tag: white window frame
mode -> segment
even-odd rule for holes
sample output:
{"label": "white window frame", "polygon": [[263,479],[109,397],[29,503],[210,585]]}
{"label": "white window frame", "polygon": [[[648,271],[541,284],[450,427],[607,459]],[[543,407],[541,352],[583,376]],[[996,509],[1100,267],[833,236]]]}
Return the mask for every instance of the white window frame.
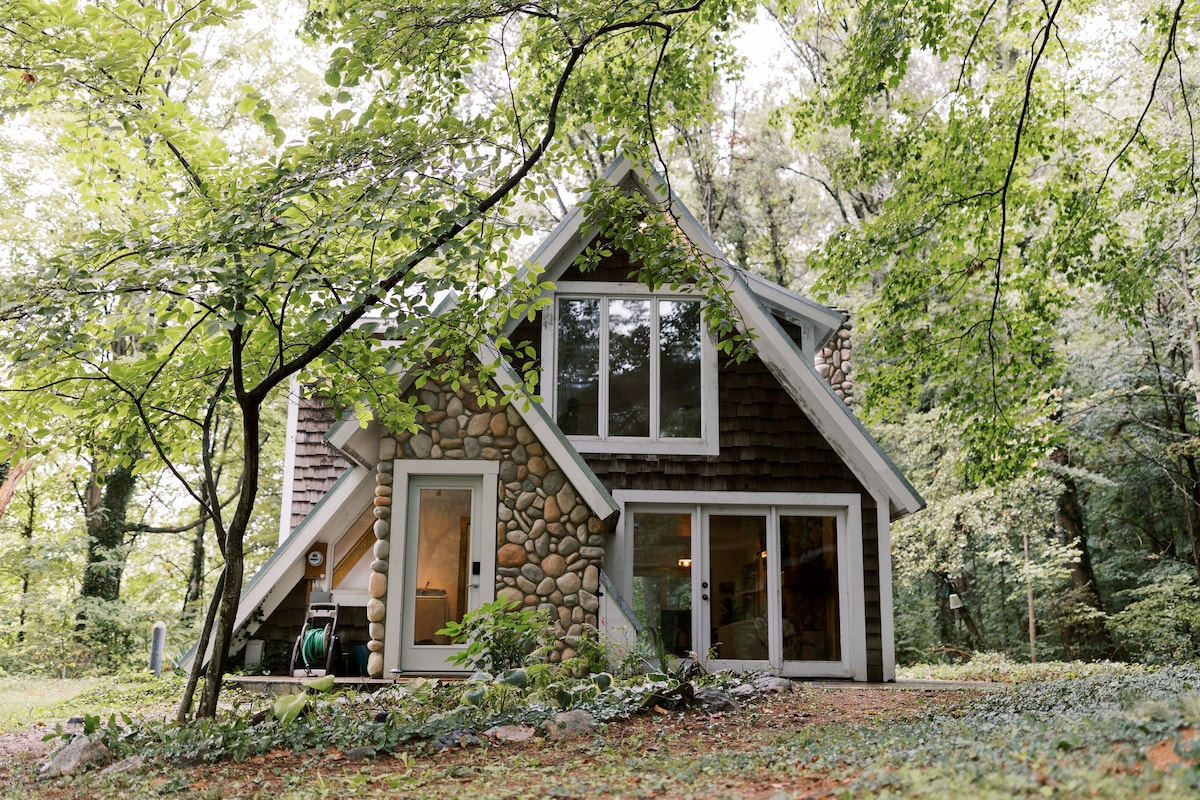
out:
{"label": "white window frame", "polygon": [[[606,556],[606,570],[624,597],[632,597],[633,579],[633,524],[636,513],[691,513],[694,543],[707,536],[708,517],[714,514],[766,515],[768,522],[768,594],[774,604],[782,591],[779,579],[779,517],[784,516],[830,516],[836,519],[837,533],[841,660],[834,661],[738,661],[715,659],[710,664],[717,669],[767,669],[788,677],[817,678],[844,678],[867,681],[866,614],[862,538],[861,495],[850,493],[663,492],[648,490],[617,490],[613,495],[620,507],[620,521],[611,550]],[[707,629],[711,613],[693,579],[693,613],[699,625]],[[772,626],[771,652],[782,653],[780,624]],[[708,554],[693,551],[693,566],[703,564]]]}
{"label": "white window frame", "polygon": [[[718,429],[718,380],[716,347],[701,315],[700,403],[701,407],[701,435],[697,438],[658,438],[660,390],[657,350],[651,350],[650,389],[650,413],[651,435],[647,437],[586,436],[568,435],[569,440],[580,453],[668,454],[716,456],[719,452]],[[703,299],[694,293],[665,291],[651,292],[639,283],[578,281],[558,283],[553,303],[543,312],[542,331],[543,370],[542,383],[546,409],[553,419],[557,419],[557,319],[560,299],[640,299],[653,300],[687,299],[703,303]],[[600,361],[601,368],[598,415],[601,428],[607,427],[608,407],[607,376],[604,371],[607,360],[608,331],[602,330]],[[607,320],[607,302],[601,302],[602,320]],[[652,317],[657,320],[657,305],[655,301]]]}

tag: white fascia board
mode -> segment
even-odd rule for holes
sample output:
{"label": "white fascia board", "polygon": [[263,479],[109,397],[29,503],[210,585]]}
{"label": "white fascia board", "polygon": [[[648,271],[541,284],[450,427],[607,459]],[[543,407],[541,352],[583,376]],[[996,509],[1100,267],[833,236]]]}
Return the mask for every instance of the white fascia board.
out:
{"label": "white fascia board", "polygon": [[382,435],[382,427],[374,417],[364,426],[351,414],[346,414],[331,426],[324,436],[324,441],[354,463],[367,468],[372,468],[376,465],[380,439]]}
{"label": "white fascia board", "polygon": [[799,295],[761,276],[743,269],[737,270],[753,293],[773,311],[792,322],[811,329],[813,341],[804,343],[804,350],[814,352],[830,338],[841,326],[844,321],[843,315],[835,310]]}
{"label": "white fascia board", "polygon": [[277,545],[282,545],[291,533],[291,513],[296,453],[296,437],[298,428],[299,408],[301,389],[298,377],[294,375],[289,379],[287,400],[288,405],[285,435],[285,446],[281,492],[279,529]]}
{"label": "white fascia board", "polygon": [[[302,521],[288,539],[282,543],[243,588],[234,627],[236,632],[260,606],[264,619],[271,614],[303,574],[304,556],[314,543],[323,541],[330,542],[342,534],[347,519],[355,519],[372,503],[376,484],[373,471],[356,465],[345,472]],[[196,654],[195,647],[184,660],[184,666],[189,667]],[[212,643],[205,648],[206,660]]]}
{"label": "white fascia board", "polygon": [[[535,437],[564,473],[579,496],[601,520],[606,520],[619,510],[617,503],[588,466],[582,457],[548,415],[541,402],[529,396],[524,403],[518,401],[514,403],[514,408],[530,428]],[[489,343],[478,347],[477,356],[482,364],[495,364],[496,379],[501,385],[518,386],[523,384],[493,346]]]}
{"label": "white fascia board", "polygon": [[743,326],[756,334],[754,345],[758,354],[807,416],[868,491],[888,497],[891,519],[924,509],[925,502],[857,419],[820,376],[772,316],[758,301],[740,275],[730,270],[730,294],[741,316]]}

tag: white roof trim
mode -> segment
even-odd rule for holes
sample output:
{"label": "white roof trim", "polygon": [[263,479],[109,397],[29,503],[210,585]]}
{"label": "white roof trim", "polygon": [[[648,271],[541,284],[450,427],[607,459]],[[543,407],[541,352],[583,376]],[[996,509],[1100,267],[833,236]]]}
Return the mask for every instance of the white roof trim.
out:
{"label": "white roof trim", "polygon": [[[330,525],[337,523],[339,536],[346,523],[345,508],[356,508],[355,517],[372,504],[375,488],[374,471],[357,465],[345,472],[297,526],[290,537],[277,548],[269,559],[244,586],[234,627],[238,631],[261,605],[263,618],[269,617],[304,573],[304,556],[314,543],[329,540],[325,535]],[[196,653],[194,648],[184,661],[184,666],[189,667]],[[206,660],[211,647],[211,642],[204,652]]]}
{"label": "white roof trim", "polygon": [[801,409],[868,491],[877,491],[888,498],[892,518],[919,511],[926,503],[852,413],[804,357],[776,320],[768,313],[738,272],[731,272],[731,296],[742,317],[742,325],[756,333],[755,348],[759,356],[776,376]]}

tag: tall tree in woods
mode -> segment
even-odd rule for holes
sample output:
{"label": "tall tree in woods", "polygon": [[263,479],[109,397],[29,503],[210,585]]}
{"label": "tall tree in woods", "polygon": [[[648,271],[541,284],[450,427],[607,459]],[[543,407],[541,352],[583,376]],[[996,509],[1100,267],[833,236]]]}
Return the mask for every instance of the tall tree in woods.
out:
{"label": "tall tree in woods", "polygon": [[[396,430],[412,424],[413,405],[388,380],[387,363],[424,363],[441,355],[437,370],[452,377],[470,369],[490,374],[488,357],[474,361],[485,336],[506,353],[518,346],[495,335],[504,319],[528,312],[536,288],[511,284],[508,242],[523,230],[520,220],[505,217],[522,192],[537,196],[532,179],[546,159],[563,163],[572,153],[558,146],[560,132],[585,122],[629,154],[649,158],[655,152],[656,134],[676,118],[704,114],[703,97],[727,54],[722,33],[746,10],[739,2],[480,3],[436,0],[416,6],[339,0],[312,3],[308,34],[334,42],[324,78],[330,90],[304,129],[284,130],[267,96],[254,86],[243,90],[234,110],[273,138],[275,149],[260,161],[236,161],[220,137],[188,106],[186,89],[205,76],[195,37],[226,26],[250,8],[241,0],[215,0],[188,5],[110,0],[81,6],[72,0],[3,0],[0,2],[0,61],[5,104],[55,108],[65,119],[63,143],[77,157],[81,191],[94,207],[121,203],[126,212],[50,260],[0,307],[0,339],[13,379],[2,393],[2,426],[19,425],[17,456],[51,437],[64,417],[83,433],[117,445],[118,463],[138,469],[126,446],[138,445],[186,486],[212,526],[224,562],[179,715],[189,713],[204,663],[199,716],[213,716],[229,652],[242,587],[245,537],[257,507],[264,405],[300,371],[361,416],[375,413]],[[672,241],[649,208],[633,208],[627,198],[598,199],[594,212],[611,209],[616,234],[647,245]],[[230,421],[238,432],[237,499],[227,508],[216,501],[215,436]],[[729,340],[729,319],[715,278],[694,261],[663,280],[696,279],[713,303],[712,324]],[[505,103],[480,103],[469,82],[473,69],[504,65]],[[433,304],[448,290],[459,293],[454,312],[434,317]],[[112,352],[112,337],[136,336],[135,352]],[[202,465],[198,481],[178,466],[189,458]],[[635,229],[620,226],[639,213],[647,226]],[[656,261],[669,270],[682,268],[678,258]]]}

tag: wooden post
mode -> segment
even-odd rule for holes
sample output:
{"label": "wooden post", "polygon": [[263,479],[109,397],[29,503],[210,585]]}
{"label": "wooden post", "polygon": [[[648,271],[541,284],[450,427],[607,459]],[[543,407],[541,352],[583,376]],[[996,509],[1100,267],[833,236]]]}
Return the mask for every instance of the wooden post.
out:
{"label": "wooden post", "polygon": [[1027,584],[1028,626],[1030,649],[1030,663],[1037,663],[1036,650],[1036,623],[1034,613],[1034,598],[1032,578],[1030,567],[1030,558],[1029,537],[1026,531],[1023,536],[1025,567],[1025,573]]}

